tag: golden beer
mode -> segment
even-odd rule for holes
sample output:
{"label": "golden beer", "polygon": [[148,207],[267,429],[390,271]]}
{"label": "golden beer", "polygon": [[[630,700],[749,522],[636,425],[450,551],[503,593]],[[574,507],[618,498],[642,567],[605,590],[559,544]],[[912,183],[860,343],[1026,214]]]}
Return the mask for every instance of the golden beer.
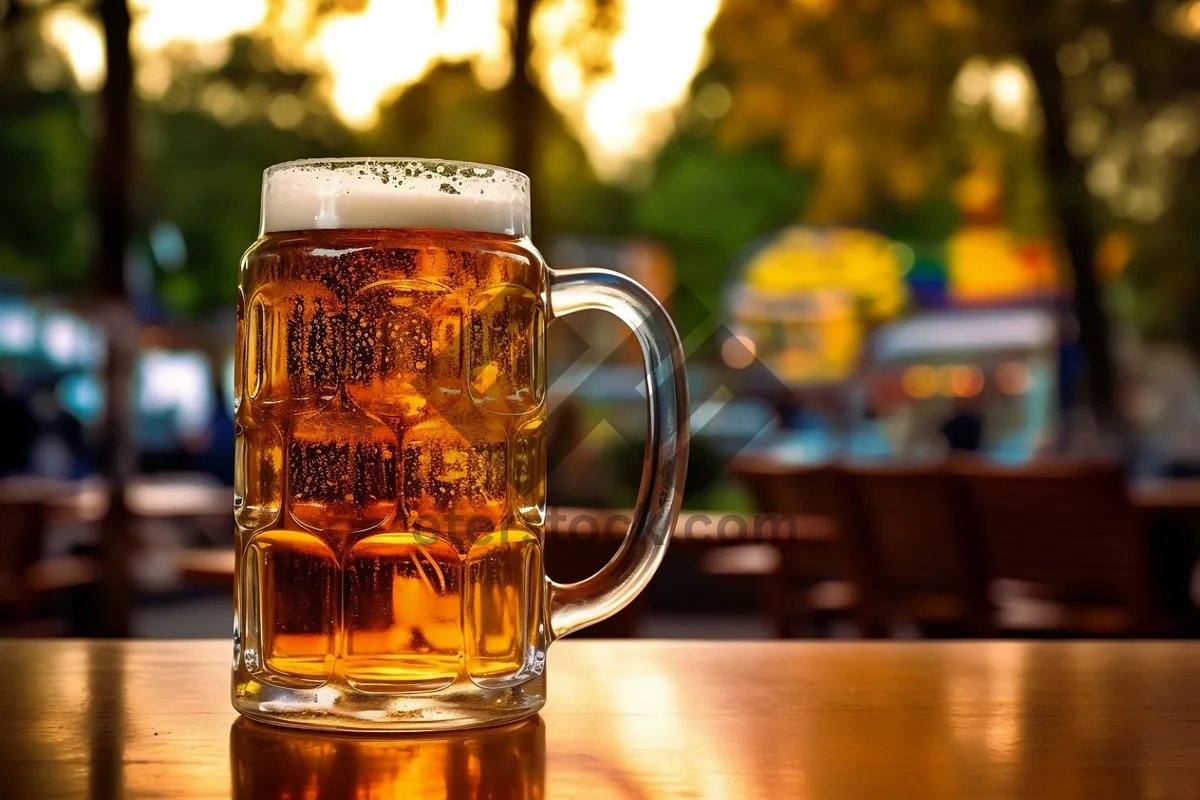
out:
{"label": "golden beer", "polygon": [[264,185],[262,234],[242,260],[235,371],[237,568],[233,704],[244,714],[292,724],[347,728],[451,727],[515,719],[537,710],[544,701],[544,654],[551,637],[583,623],[552,624],[542,565],[546,472],[546,373],[544,347],[551,274],[526,239],[528,200],[524,176],[495,168],[439,162],[297,162],[268,170]]}

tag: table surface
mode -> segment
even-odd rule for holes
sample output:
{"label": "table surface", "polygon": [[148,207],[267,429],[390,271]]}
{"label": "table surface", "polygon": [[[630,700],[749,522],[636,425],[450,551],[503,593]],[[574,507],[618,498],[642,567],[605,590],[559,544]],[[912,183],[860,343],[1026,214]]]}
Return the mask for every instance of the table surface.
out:
{"label": "table surface", "polygon": [[1161,479],[1138,481],[1130,485],[1130,496],[1135,505],[1147,511],[1180,512],[1200,512],[1200,479],[1190,478],[1186,479]]}
{"label": "table surface", "polygon": [[[185,478],[149,480],[143,478],[135,480],[125,493],[130,513],[139,518],[195,517],[232,519],[233,487],[208,484]],[[98,480],[71,481],[37,478],[16,478],[0,482],[0,496],[12,499],[35,499],[48,503],[53,521],[67,523],[95,523],[103,517],[108,507],[108,495],[104,484]]]}
{"label": "table surface", "polygon": [[9,677],[0,696],[0,754],[6,798],[224,797],[253,798],[315,797],[688,798],[1196,798],[1200,797],[1200,693],[1195,690],[1200,643],[685,642],[580,640],[558,643],[549,652],[550,700],[540,716],[513,726],[450,735],[415,737],[348,737],[283,730],[239,720],[227,701],[230,646],[228,642],[8,642],[0,650],[0,666]]}

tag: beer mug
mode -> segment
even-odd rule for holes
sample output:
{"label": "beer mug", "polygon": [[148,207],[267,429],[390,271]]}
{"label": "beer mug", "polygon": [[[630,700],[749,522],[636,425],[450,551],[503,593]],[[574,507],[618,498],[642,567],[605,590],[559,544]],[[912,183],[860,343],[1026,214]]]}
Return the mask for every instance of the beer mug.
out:
{"label": "beer mug", "polygon": [[[662,558],[678,513],[687,456],[687,390],[679,335],[658,300],[629,277],[599,269],[550,270],[529,241],[529,187],[526,175],[499,167],[448,161],[389,159],[300,160],[273,166],[263,176],[260,235],[241,262],[237,316],[235,517],[237,522],[233,705],[248,717],[295,726],[339,729],[432,730],[495,724],[533,715],[546,700],[546,650],[553,640],[618,612],[646,585]],[[644,353],[649,428],[641,486],[626,540],[602,571],[579,583],[561,585],[547,579],[542,564],[546,507],[546,327],[552,319],[584,309],[608,310],[630,326]]]}

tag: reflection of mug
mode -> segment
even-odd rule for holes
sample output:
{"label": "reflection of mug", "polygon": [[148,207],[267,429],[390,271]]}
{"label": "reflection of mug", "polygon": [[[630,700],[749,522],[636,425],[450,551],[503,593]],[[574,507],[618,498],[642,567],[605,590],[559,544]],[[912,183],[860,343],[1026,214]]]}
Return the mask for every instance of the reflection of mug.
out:
{"label": "reflection of mug", "polygon": [[231,727],[230,740],[234,799],[239,800],[297,800],[310,797],[331,800],[343,798],[493,798],[497,800],[535,800],[544,796],[545,750],[545,726],[539,716],[515,723],[470,731],[408,737],[400,739],[363,735],[302,731],[263,725],[240,718]]}
{"label": "reflection of mug", "polygon": [[[419,730],[493,724],[531,715],[545,703],[545,650],[553,639],[615,613],[644,587],[660,561],[678,510],[687,455],[687,391],[681,346],[673,324],[655,298],[629,278],[602,270],[549,270],[528,239],[528,179],[512,170],[453,162],[347,159],[286,163],[268,169],[264,178],[261,236],[245,255],[240,278],[236,361],[237,451],[235,506],[238,526],[234,706],[247,716],[304,727]],[[644,351],[650,413],[642,490],[625,545],[607,568],[583,583],[562,586],[546,581],[542,564],[546,474],[546,321],[583,309],[605,309],[630,324]]]}

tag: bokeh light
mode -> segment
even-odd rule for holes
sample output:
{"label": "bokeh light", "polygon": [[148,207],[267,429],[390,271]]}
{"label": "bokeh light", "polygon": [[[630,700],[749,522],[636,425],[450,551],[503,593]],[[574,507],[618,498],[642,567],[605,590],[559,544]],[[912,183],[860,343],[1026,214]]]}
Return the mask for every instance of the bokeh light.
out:
{"label": "bokeh light", "polygon": [[997,368],[994,378],[996,386],[1001,393],[1014,396],[1023,394],[1028,391],[1030,383],[1029,370],[1023,363],[1014,361],[1004,363]]}
{"label": "bokeh light", "polygon": [[938,372],[930,365],[915,365],[907,368],[904,372],[902,378],[902,386],[905,393],[915,399],[926,399],[931,397],[936,393],[938,384]]}
{"label": "bokeh light", "polygon": [[[599,173],[607,177],[620,177],[636,162],[653,153],[669,136],[695,74],[707,59],[706,33],[717,12],[720,0],[644,0],[625,4],[621,26],[611,43],[611,71],[588,82],[574,53],[560,45],[569,27],[588,9],[582,0],[544,0],[538,7],[533,26],[534,66],[549,99],[575,128]],[[421,79],[439,60],[471,63],[482,87],[499,90],[512,74],[504,0],[445,0],[445,16],[439,20],[435,0],[369,0],[360,12],[330,14],[308,35],[297,16],[302,4],[286,3],[270,34],[281,59],[328,73],[323,87],[334,109],[346,123],[365,130],[376,122],[379,104]],[[261,29],[268,18],[268,0],[132,0],[134,22],[132,37],[139,91],[160,98],[171,82],[166,52],[180,42],[189,46],[194,57],[215,67],[228,56],[229,37]],[[74,6],[64,6],[46,13],[45,37],[65,56],[79,85],[87,91],[97,90],[105,77],[103,42],[98,22]],[[218,90],[201,102],[222,124],[236,124],[250,112],[249,106]],[[698,101],[700,112],[715,119],[729,109],[728,88],[716,86]],[[269,106],[268,117],[281,128],[296,127],[304,110],[295,102]]]}
{"label": "bokeh light", "polygon": [[960,398],[967,398],[974,397],[980,394],[984,385],[984,377],[982,372],[976,365],[955,365],[941,368],[940,381],[943,393],[948,396]]}
{"label": "bokeh light", "polygon": [[[674,128],[675,111],[684,103],[692,78],[708,56],[705,35],[719,7],[719,0],[693,0],[687,4],[670,0],[642,0],[625,4],[622,26],[611,44],[611,71],[587,84],[560,45],[568,30],[587,10],[584,0],[554,0],[546,3],[534,19],[535,64],[547,77],[545,90],[553,103],[563,110],[582,140],[601,176],[619,177],[635,161],[648,155],[664,142]],[[716,117],[728,109],[728,102],[713,95],[710,107]]]}
{"label": "bokeh light", "polygon": [[739,334],[728,338],[721,344],[721,358],[726,365],[733,369],[743,369],[751,365],[755,361],[757,347],[753,339],[745,335]]}

